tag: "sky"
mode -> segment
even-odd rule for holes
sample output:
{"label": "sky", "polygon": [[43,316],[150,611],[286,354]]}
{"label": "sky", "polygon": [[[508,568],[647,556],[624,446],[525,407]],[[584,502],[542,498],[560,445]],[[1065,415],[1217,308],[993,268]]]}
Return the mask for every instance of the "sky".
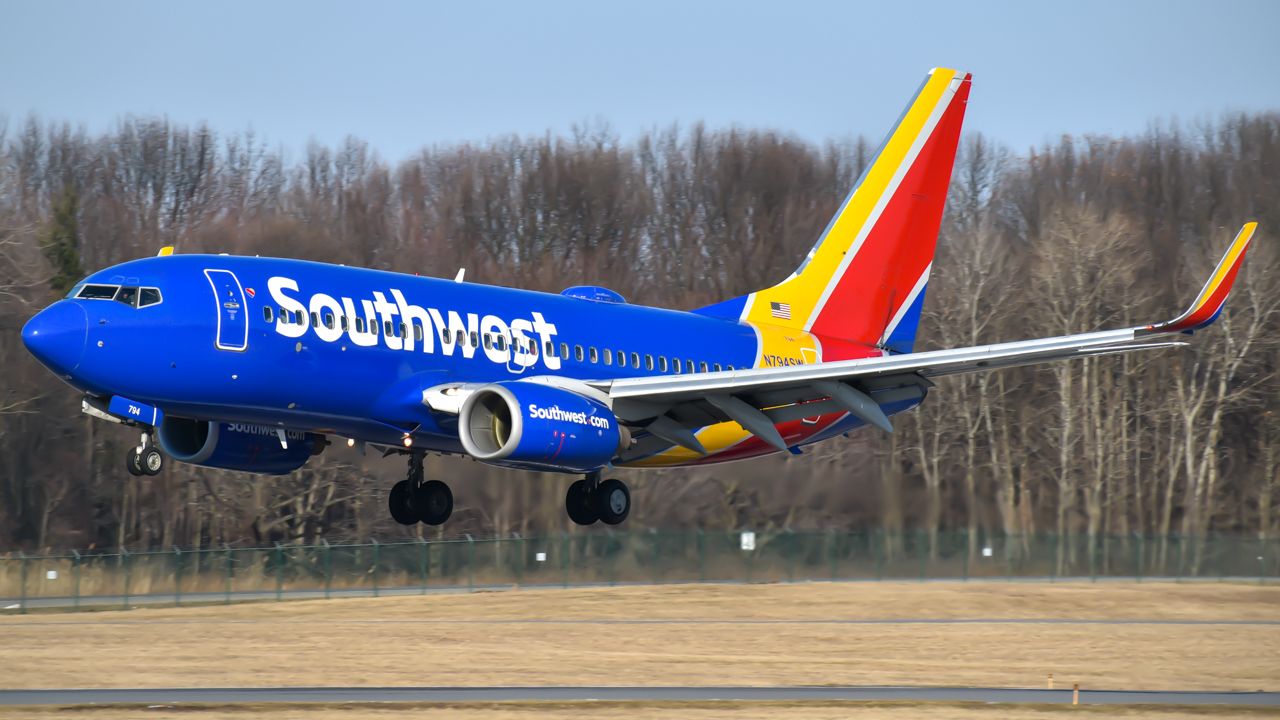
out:
{"label": "sky", "polygon": [[1187,125],[1231,111],[1280,110],[1280,0],[984,2],[731,1],[646,1],[425,2],[297,0],[192,2],[154,1],[0,0],[0,113],[12,125],[32,114],[101,132],[126,116],[163,116],[182,124],[206,123],[223,134],[248,130],[291,155],[313,141],[333,146],[350,134],[367,141],[383,158],[395,163],[421,148],[518,135],[568,134],[574,126],[608,123],[625,141],[646,130],[703,121],[710,127],[768,128],[814,142],[856,136],[883,137],[930,68],[945,65],[974,73],[966,126],[1021,152],[1066,134],[1128,134],[1175,118]]}

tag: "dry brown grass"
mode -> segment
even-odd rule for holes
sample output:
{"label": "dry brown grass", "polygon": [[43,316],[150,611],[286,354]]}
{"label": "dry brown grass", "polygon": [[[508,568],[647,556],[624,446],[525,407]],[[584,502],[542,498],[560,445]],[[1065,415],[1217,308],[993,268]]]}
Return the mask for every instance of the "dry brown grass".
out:
{"label": "dry brown grass", "polygon": [[[841,624],[849,620],[1037,618],[1116,620],[1280,621],[1280,588],[1238,585],[929,583],[841,584],[750,586],[703,585],[519,591],[104,612],[0,617],[0,688],[307,685],[891,684],[1041,687],[1051,671],[1060,687],[1079,681],[1085,688],[1274,690],[1280,677],[1280,625]],[[636,619],[675,621],[655,624],[617,624]]]}

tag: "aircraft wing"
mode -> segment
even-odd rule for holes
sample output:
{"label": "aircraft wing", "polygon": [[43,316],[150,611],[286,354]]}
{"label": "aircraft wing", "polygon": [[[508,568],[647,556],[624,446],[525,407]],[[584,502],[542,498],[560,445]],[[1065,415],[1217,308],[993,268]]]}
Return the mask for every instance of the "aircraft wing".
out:
{"label": "aircraft wing", "polygon": [[1180,346],[1187,343],[1167,340],[1168,334],[1191,333],[1212,323],[1222,310],[1257,224],[1249,223],[1242,228],[1198,297],[1186,312],[1171,321],[1139,327],[953,349],[884,356],[807,365],[608,380],[588,383],[611,399],[615,414],[624,422],[668,442],[705,454],[692,429],[731,419],[780,450],[789,449],[773,424],[843,410],[887,431],[892,429],[880,405],[923,396],[929,378],[1060,360]]}

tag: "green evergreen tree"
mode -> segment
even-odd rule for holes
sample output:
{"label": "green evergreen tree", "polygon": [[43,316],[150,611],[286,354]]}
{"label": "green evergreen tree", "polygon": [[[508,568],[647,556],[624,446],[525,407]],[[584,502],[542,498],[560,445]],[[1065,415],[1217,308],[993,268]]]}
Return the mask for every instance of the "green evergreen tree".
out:
{"label": "green evergreen tree", "polygon": [[51,289],[59,295],[66,294],[84,275],[80,259],[80,241],[78,221],[78,195],[73,187],[67,186],[54,203],[53,216],[42,232],[40,239],[42,249],[54,272],[50,280]]}

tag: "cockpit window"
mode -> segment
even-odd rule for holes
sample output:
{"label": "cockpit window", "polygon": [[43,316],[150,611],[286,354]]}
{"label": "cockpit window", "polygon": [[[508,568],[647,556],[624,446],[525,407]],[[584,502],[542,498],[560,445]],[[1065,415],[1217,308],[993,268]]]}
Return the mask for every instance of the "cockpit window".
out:
{"label": "cockpit window", "polygon": [[163,300],[159,288],[149,287],[125,286],[94,284],[83,284],[74,297],[81,299],[104,300],[114,300],[135,308],[158,304]]}
{"label": "cockpit window", "polygon": [[81,289],[77,297],[83,299],[100,299],[109,300],[113,298],[120,286],[109,285],[85,284]]}

